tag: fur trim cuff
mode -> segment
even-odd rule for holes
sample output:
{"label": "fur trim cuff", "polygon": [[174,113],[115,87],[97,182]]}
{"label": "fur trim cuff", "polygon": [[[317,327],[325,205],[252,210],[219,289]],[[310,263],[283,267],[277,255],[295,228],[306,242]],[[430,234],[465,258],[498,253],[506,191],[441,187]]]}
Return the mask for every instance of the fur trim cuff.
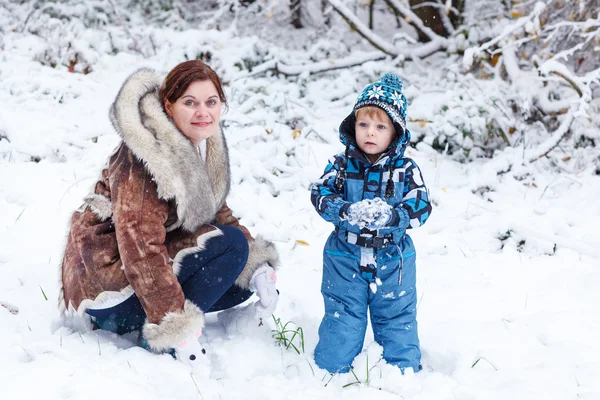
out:
{"label": "fur trim cuff", "polygon": [[235,284],[245,289],[249,288],[250,281],[253,274],[263,263],[267,263],[276,270],[279,265],[279,256],[274,244],[264,239],[262,236],[258,235],[255,240],[249,243],[249,253],[247,263],[239,276],[235,282]]}
{"label": "fur trim cuff", "polygon": [[159,324],[154,324],[146,322],[143,328],[143,334],[148,344],[152,350],[158,352],[167,351],[175,347],[182,342],[188,337],[195,334],[196,332],[201,331],[204,326],[204,313],[195,304],[188,300],[186,300],[182,312],[168,312],[162,319]]}
{"label": "fur trim cuff", "polygon": [[104,196],[97,194],[91,194],[83,198],[86,203],[98,217],[102,222],[112,217],[113,214],[112,209],[112,204],[110,199]]}

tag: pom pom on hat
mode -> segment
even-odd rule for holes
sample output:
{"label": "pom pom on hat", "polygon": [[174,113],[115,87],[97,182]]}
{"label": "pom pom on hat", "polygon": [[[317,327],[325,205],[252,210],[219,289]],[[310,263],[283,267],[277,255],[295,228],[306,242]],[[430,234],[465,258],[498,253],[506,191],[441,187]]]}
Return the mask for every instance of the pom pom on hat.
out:
{"label": "pom pom on hat", "polygon": [[397,75],[390,73],[386,73],[380,78],[380,82],[386,85],[396,87],[396,91],[397,90],[402,92],[403,84],[401,80]]}

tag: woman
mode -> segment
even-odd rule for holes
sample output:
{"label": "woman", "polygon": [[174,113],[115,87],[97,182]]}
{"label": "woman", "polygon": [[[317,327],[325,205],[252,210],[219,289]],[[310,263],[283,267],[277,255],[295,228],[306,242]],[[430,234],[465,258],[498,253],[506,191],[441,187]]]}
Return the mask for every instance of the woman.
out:
{"label": "woman", "polygon": [[[61,293],[60,306],[64,312],[90,316],[95,327],[121,334],[141,329],[144,346],[155,352],[175,351],[178,355],[197,352],[198,338],[204,325],[204,313],[230,308],[248,299],[254,290],[259,297],[258,308],[264,314],[272,314],[279,297],[274,285],[278,256],[274,245],[258,236],[254,239],[233,215],[225,202],[231,185],[227,145],[219,124],[222,108],[226,101],[220,79],[212,69],[201,61],[193,60],[178,64],[162,82],[152,70],[138,70],[126,80],[110,110],[111,122],[123,140],[110,158],[91,194],[84,199],[85,203],[73,214],[61,269]],[[195,343],[191,348],[183,349],[182,343]]]}

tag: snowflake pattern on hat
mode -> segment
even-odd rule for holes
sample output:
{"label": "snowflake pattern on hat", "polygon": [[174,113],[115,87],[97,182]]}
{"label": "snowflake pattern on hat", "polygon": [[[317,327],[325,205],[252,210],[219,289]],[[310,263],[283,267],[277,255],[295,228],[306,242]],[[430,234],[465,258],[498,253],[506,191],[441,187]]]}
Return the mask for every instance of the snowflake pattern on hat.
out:
{"label": "snowflake pattern on hat", "polygon": [[403,134],[406,130],[406,110],[407,104],[406,99],[402,91],[403,84],[401,80],[397,75],[390,73],[386,73],[377,81],[366,86],[358,98],[354,108],[354,112],[360,108],[367,106],[375,106],[384,110],[388,115],[395,126],[396,130],[399,134]]}
{"label": "snowflake pattern on hat", "polygon": [[401,93],[395,92],[390,96],[395,106],[402,108],[404,107],[404,100],[401,98],[403,97]]}
{"label": "snowflake pattern on hat", "polygon": [[384,92],[382,88],[380,87],[372,87],[367,94],[369,98],[374,98],[379,99],[380,96],[384,96]]}

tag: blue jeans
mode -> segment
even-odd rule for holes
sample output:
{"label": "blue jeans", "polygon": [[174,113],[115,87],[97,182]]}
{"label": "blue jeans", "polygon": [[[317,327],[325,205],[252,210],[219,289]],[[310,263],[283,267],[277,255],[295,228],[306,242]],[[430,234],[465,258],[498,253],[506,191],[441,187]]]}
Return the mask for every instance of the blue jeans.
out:
{"label": "blue jeans", "polygon": [[[252,292],[234,284],[246,264],[248,253],[248,242],[241,230],[237,228],[228,226],[218,226],[224,235],[210,238],[205,245],[205,249],[188,254],[181,259],[181,267],[177,277],[186,298],[194,303],[205,312],[215,312],[230,308],[242,303],[251,297]],[[103,309],[87,309],[86,313],[91,316],[94,324],[97,328],[122,334],[141,329],[145,322],[146,315],[137,296],[134,294],[123,302],[112,307]]]}

